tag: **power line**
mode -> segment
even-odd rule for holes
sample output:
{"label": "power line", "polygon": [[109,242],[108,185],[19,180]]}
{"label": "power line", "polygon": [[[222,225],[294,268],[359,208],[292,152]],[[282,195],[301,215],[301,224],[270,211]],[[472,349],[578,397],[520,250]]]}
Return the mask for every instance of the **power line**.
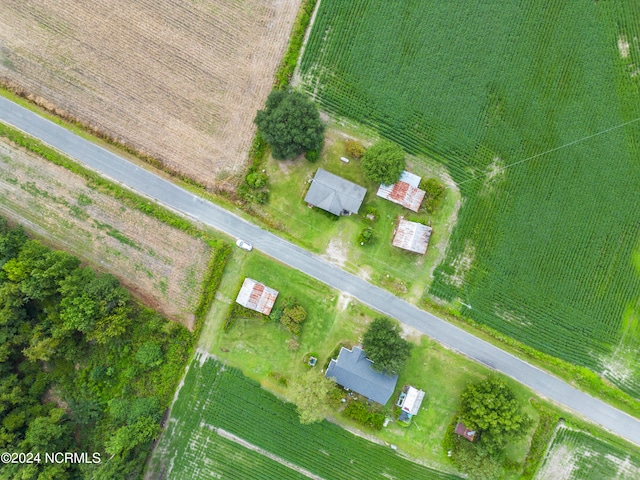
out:
{"label": "power line", "polygon": [[[517,165],[565,148],[598,136],[623,127],[636,122],[640,121],[640,117],[629,121],[609,128],[573,141],[546,151],[515,162],[498,169],[498,173]],[[459,186],[482,177],[485,175],[478,175],[457,184]]]}

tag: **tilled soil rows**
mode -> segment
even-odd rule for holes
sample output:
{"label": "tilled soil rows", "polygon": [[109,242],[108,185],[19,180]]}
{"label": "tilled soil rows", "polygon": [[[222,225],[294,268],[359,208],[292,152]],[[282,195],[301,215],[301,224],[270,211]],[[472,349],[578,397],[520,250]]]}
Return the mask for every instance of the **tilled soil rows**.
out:
{"label": "tilled soil rows", "polygon": [[84,179],[31,153],[27,152],[0,138],[0,215],[23,225],[49,245],[66,250],[98,269],[113,274],[144,303],[188,327],[193,329],[194,315],[211,251],[207,244],[125,205],[112,197],[90,188]]}
{"label": "tilled soil rows", "polygon": [[79,2],[68,0],[7,0],[0,3],[0,80],[44,106],[79,121],[103,135],[159,160],[168,169],[194,179],[210,188],[229,188],[234,175],[241,171],[255,130],[252,122],[256,111],[261,108],[271,88],[275,71],[284,52],[300,0],[193,0],[122,0]]}

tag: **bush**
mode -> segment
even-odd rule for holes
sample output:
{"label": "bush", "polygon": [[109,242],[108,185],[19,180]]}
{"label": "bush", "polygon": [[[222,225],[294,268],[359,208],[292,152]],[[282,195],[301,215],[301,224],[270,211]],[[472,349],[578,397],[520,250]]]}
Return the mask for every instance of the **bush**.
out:
{"label": "bush", "polygon": [[267,176],[260,172],[252,172],[247,175],[245,180],[248,185],[253,188],[257,189],[265,186],[267,182]]}
{"label": "bush", "polygon": [[254,197],[257,202],[261,204],[265,204],[268,203],[269,197],[269,192],[265,190],[263,190],[256,192],[256,193],[255,197]]}
{"label": "bush", "polygon": [[369,148],[363,156],[361,164],[366,178],[372,182],[388,185],[395,184],[399,179],[406,165],[405,158],[405,153],[401,146],[389,141],[381,140]]}
{"label": "bush", "polygon": [[156,367],[162,363],[162,350],[160,345],[156,343],[152,342],[147,342],[140,346],[140,347],[136,353],[135,357],[138,362],[146,366],[151,367]]}
{"label": "bush", "polygon": [[420,183],[419,188],[425,191],[425,197],[422,206],[427,212],[431,214],[437,211],[441,206],[445,196],[446,188],[441,182],[434,178],[430,178],[428,179],[423,179]]}
{"label": "bush", "polygon": [[358,142],[354,140],[348,140],[345,144],[345,151],[348,156],[360,160],[364,155],[366,151],[365,147]]}
{"label": "bush", "polygon": [[314,163],[318,160],[319,156],[319,152],[316,150],[310,150],[305,153],[305,158],[310,162]]}
{"label": "bush", "polygon": [[353,401],[348,404],[343,413],[347,417],[352,419],[363,426],[372,428],[378,430],[382,429],[386,415],[381,411],[371,406],[359,401]]}
{"label": "bush", "polygon": [[358,241],[360,245],[364,245],[368,244],[374,240],[374,232],[373,228],[369,227],[365,227],[360,233],[358,237]]}

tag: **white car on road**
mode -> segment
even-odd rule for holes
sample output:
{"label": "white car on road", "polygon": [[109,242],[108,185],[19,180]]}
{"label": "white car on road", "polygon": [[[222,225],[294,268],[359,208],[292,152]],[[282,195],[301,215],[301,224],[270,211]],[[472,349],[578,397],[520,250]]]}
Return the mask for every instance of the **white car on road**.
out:
{"label": "white car on road", "polygon": [[250,244],[246,242],[241,239],[237,239],[236,244],[238,247],[242,249],[247,251],[251,251],[253,248],[254,247]]}

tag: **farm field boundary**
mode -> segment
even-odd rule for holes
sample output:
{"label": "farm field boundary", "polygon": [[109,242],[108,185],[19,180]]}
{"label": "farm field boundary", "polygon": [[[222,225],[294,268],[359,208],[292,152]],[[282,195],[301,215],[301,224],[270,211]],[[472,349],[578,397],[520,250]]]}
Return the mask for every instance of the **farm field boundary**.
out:
{"label": "farm field boundary", "polygon": [[[195,227],[185,219],[79,165],[55,150],[11,127],[0,122],[0,146],[4,146],[2,159],[0,181],[7,187],[1,198],[0,203],[7,214],[48,240],[71,249],[85,260],[116,275],[146,303],[174,319],[180,321],[198,334],[202,320],[210,305],[222,275],[230,247],[217,237]],[[183,267],[174,262],[181,259]],[[131,260],[139,257],[139,262]]]}
{"label": "farm field boundary", "polygon": [[555,480],[634,480],[640,477],[640,457],[635,453],[630,453],[625,449],[612,443],[600,439],[588,433],[561,424],[558,428],[536,477],[536,480],[544,480],[553,478]]}
{"label": "farm field boundary", "polygon": [[290,32],[300,4],[299,0],[239,3],[229,0],[210,2],[181,2],[146,0],[134,4],[121,0],[102,5],[82,4],[61,0],[45,6],[36,2],[4,2],[0,8],[0,79],[7,86],[66,118],[77,120],[90,129],[149,158],[157,158],[163,167],[211,188],[231,188],[234,178],[243,169],[255,129],[252,120],[256,110],[261,108],[272,86],[272,80],[287,46]]}
{"label": "farm field boundary", "polygon": [[[436,269],[428,297],[458,308],[462,314],[549,355],[588,368],[634,397],[640,399],[639,314],[640,269],[633,261],[640,239],[636,212],[640,210],[639,131],[633,121],[640,117],[638,65],[640,61],[639,30],[640,5],[632,1],[586,3],[575,9],[557,0],[540,0],[523,3],[406,2],[401,6],[382,1],[322,0],[299,67],[301,86],[330,114],[360,122],[404,146],[410,153],[425,154],[445,164],[465,199],[444,260]],[[505,171],[504,167],[526,158],[531,160]]]}
{"label": "farm field boundary", "polygon": [[[428,479],[455,479],[460,477],[443,473],[409,461],[388,448],[370,442],[327,422],[310,425],[301,425],[293,405],[284,403],[236,370],[198,352],[192,362],[173,406],[167,429],[159,441],[146,472],[146,478],[183,478],[188,475],[195,479],[210,478],[219,473],[220,465],[201,461],[210,455],[215,458],[216,443],[222,438],[206,425],[211,425],[224,430],[325,480],[349,478],[383,479],[392,476],[397,479],[423,478]],[[249,455],[254,454],[263,459],[267,458],[244,447],[245,454],[234,457],[233,467],[243,469]],[[247,478],[274,478],[256,468]],[[268,461],[269,468],[284,467],[273,460]],[[285,478],[305,478],[296,470],[286,469],[299,476]]]}

